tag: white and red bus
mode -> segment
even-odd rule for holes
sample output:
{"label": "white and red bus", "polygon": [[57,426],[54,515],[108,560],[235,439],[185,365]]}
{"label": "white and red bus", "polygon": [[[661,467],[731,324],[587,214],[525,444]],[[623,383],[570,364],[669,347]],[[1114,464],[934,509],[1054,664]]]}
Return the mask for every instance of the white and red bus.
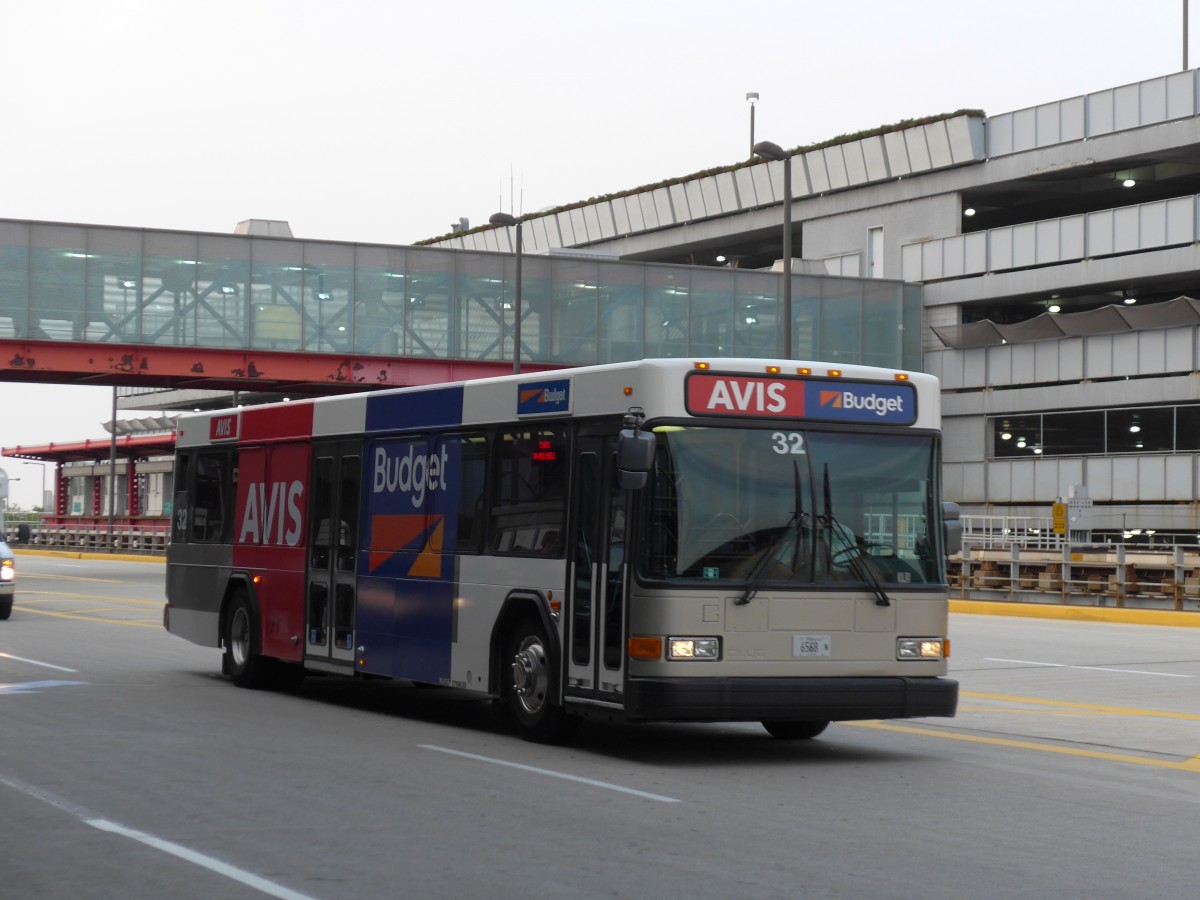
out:
{"label": "white and red bus", "polygon": [[523,736],[540,741],[564,738],[580,718],[592,714],[635,721],[759,721],[776,737],[807,738],[837,720],[954,715],[958,684],[948,678],[946,552],[955,539],[940,498],[939,389],[933,376],[866,367],[718,358],[710,363],[671,359],[632,362],[190,415],[179,421],[164,623],[170,632],[202,645],[224,647],[223,669],[241,687],[298,681],[305,671],[394,678],[476,692],[505,701]]}

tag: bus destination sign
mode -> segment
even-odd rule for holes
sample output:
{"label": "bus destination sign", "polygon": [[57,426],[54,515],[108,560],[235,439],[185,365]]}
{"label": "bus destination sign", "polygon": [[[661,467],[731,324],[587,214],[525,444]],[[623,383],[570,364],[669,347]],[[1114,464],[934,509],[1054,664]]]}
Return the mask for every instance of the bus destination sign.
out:
{"label": "bus destination sign", "polygon": [[693,415],[782,418],[902,425],[912,425],[916,420],[916,394],[914,386],[906,382],[886,383],[833,380],[811,380],[780,376],[772,377],[694,372],[687,377],[685,399],[688,412]]}

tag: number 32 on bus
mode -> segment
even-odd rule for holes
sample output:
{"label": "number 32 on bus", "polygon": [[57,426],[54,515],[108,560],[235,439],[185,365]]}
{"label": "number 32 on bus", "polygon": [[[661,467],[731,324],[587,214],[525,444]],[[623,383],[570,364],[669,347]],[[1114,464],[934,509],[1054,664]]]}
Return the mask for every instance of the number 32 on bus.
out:
{"label": "number 32 on bus", "polygon": [[948,678],[946,554],[957,551],[957,509],[940,498],[939,392],[935,378],[919,373],[750,359],[713,361],[650,360],[191,415],[179,420],[164,624],[172,634],[223,650],[223,670],[239,686],[297,685],[306,671],[399,679],[480,693],[504,702],[520,734],[535,741],[562,740],[589,714],[636,721],[757,721],[777,738],[814,738],[832,721],[955,714],[958,683]]}

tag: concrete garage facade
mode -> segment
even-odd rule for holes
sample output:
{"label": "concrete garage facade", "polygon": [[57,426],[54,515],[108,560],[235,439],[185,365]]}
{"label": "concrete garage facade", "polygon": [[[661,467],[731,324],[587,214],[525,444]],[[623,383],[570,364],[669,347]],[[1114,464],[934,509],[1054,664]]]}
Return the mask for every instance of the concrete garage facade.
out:
{"label": "concrete garage facade", "polygon": [[[965,514],[1020,520],[1049,519],[1051,503],[1072,493],[1091,498],[1093,538],[1192,543],[1200,539],[1200,307],[1200,107],[1196,69],[994,115],[969,110],[907,123],[792,152],[793,256],[792,272],[901,280],[923,286],[922,359],[943,384],[946,496],[961,503]],[[526,253],[554,253],[569,248],[631,260],[776,270],[780,272],[783,162],[753,161],[531,216],[523,222]],[[433,242],[443,246],[512,252],[513,227],[454,234]]]}

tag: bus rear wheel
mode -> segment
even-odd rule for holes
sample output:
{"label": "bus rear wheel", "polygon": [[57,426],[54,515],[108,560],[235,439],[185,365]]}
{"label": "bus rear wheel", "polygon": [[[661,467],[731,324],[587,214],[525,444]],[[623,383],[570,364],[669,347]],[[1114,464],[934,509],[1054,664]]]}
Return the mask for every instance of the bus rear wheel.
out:
{"label": "bus rear wheel", "polygon": [[563,708],[555,704],[558,680],[557,670],[542,624],[531,619],[522,621],[510,632],[506,660],[505,688],[512,720],[521,736],[527,740],[542,743],[554,743],[567,739],[579,725],[578,718],[567,714]]}
{"label": "bus rear wheel", "polygon": [[256,612],[246,591],[238,591],[232,599],[226,623],[224,668],[229,673],[234,684],[240,687],[253,688],[264,686],[267,679],[267,661],[259,655],[260,643]]}
{"label": "bus rear wheel", "polygon": [[821,734],[829,725],[829,721],[763,721],[762,725],[772,737],[785,740],[805,740],[814,738]]}

